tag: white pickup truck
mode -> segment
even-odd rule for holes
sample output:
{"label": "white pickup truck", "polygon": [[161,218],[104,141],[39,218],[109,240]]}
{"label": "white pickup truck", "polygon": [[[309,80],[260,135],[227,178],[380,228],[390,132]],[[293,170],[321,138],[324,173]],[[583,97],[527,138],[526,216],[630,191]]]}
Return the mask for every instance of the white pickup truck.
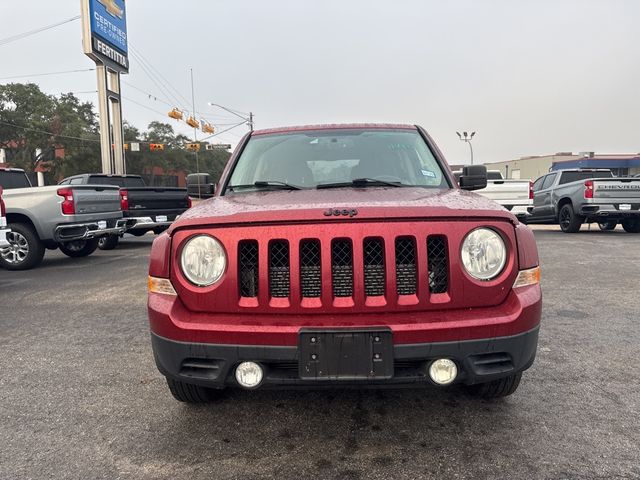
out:
{"label": "white pickup truck", "polygon": [[7,234],[11,231],[7,228],[6,209],[2,196],[3,189],[4,188],[0,187],[0,248],[4,248],[9,246],[9,243],[7,239]]}
{"label": "white pickup truck", "polygon": [[[494,201],[515,215],[522,221],[526,221],[529,214],[529,210],[533,205],[533,196],[532,183],[530,180],[510,179],[504,179],[500,171],[496,170],[487,170],[487,187],[474,192]],[[460,171],[453,171],[454,177],[458,180],[462,172]]]}

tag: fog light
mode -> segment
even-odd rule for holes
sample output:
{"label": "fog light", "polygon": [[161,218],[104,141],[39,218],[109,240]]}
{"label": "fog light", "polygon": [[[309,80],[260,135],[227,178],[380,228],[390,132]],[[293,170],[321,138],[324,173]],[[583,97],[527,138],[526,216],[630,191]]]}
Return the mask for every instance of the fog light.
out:
{"label": "fog light", "polygon": [[235,377],[237,381],[242,387],[250,389],[259,386],[263,378],[263,369],[258,363],[248,361],[250,362],[243,362],[236,367],[235,373]]}
{"label": "fog light", "polygon": [[438,385],[447,385],[453,382],[457,375],[457,366],[451,359],[439,359],[432,362],[429,368],[429,374],[431,379]]}

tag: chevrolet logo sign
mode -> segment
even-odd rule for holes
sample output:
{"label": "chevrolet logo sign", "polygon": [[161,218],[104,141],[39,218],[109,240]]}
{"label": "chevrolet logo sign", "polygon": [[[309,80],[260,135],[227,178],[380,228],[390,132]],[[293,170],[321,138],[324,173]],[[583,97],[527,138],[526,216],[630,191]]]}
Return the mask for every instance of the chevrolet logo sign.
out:
{"label": "chevrolet logo sign", "polygon": [[98,0],[98,2],[104,6],[109,14],[122,20],[124,15],[124,10],[119,7],[115,0]]}

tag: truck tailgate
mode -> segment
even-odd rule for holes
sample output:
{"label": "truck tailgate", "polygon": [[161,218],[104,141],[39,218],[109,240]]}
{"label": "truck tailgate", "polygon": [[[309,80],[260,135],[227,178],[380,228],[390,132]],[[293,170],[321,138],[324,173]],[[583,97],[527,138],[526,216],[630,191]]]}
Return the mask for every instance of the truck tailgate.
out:
{"label": "truck tailgate", "polygon": [[640,203],[640,178],[612,178],[608,179],[593,179],[594,191],[593,195],[594,201],[601,201],[609,203]]}
{"label": "truck tailgate", "polygon": [[476,191],[477,193],[493,200],[502,205],[525,205],[529,203],[529,188],[530,184],[528,180],[489,180],[486,188]]}
{"label": "truck tailgate", "polygon": [[127,188],[128,196],[129,210],[130,214],[140,215],[145,213],[148,214],[152,212],[165,212],[169,213],[175,210],[185,211],[188,207],[188,199],[187,190],[183,188],[155,187],[138,187],[134,188]]}
{"label": "truck tailgate", "polygon": [[92,185],[82,186],[72,186],[76,214],[86,214],[120,212],[120,199],[118,187],[104,186],[90,186]]}

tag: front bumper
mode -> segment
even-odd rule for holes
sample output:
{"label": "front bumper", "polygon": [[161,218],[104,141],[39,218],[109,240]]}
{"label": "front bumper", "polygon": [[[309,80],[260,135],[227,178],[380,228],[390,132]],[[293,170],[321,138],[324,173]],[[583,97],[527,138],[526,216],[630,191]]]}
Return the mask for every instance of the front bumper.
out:
{"label": "front bumper", "polygon": [[432,384],[427,372],[430,362],[439,358],[449,358],[457,364],[459,373],[454,383],[471,384],[487,382],[523,371],[530,367],[535,359],[539,327],[513,336],[460,341],[398,345],[393,346],[394,373],[391,378],[380,380],[351,380],[301,379],[298,373],[299,347],[282,346],[219,345],[173,341],[152,333],[152,343],[156,364],[161,373],[169,378],[212,388],[237,387],[234,375],[235,366],[244,361],[252,361],[260,363],[266,371],[261,387],[312,387],[327,386]]}
{"label": "front bumper", "polygon": [[54,240],[59,243],[82,240],[87,240],[110,235],[120,235],[125,232],[129,223],[128,219],[121,219],[116,219],[106,220],[102,222],[90,222],[71,224],[60,225],[55,228],[54,233]]}
{"label": "front bumper", "polygon": [[3,228],[0,225],[0,248],[4,248],[10,246],[9,242],[7,241],[6,236],[6,235],[12,230]]}
{"label": "front bumper", "polygon": [[161,215],[142,217],[125,217],[132,223],[128,230],[147,231],[157,229],[167,229],[172,223],[178,219],[180,215],[174,214],[170,215]]}
{"label": "front bumper", "polygon": [[209,314],[189,311],[177,296],[154,293],[149,294],[148,309],[154,353],[158,367],[163,374],[171,378],[218,388],[234,384],[233,369],[238,362],[247,360],[265,363],[268,370],[265,385],[310,385],[345,384],[342,380],[335,382],[301,380],[298,374],[298,341],[301,330],[308,327],[317,330],[341,328],[352,329],[377,327],[392,330],[395,375],[390,379],[358,381],[359,385],[368,384],[430,383],[425,366],[434,358],[450,358],[457,362],[460,373],[457,381],[468,384],[493,380],[529,368],[534,358],[541,313],[541,292],[539,284],[511,290],[503,304],[493,307],[425,312],[411,316],[401,312],[337,316],[333,315],[273,315]]}

